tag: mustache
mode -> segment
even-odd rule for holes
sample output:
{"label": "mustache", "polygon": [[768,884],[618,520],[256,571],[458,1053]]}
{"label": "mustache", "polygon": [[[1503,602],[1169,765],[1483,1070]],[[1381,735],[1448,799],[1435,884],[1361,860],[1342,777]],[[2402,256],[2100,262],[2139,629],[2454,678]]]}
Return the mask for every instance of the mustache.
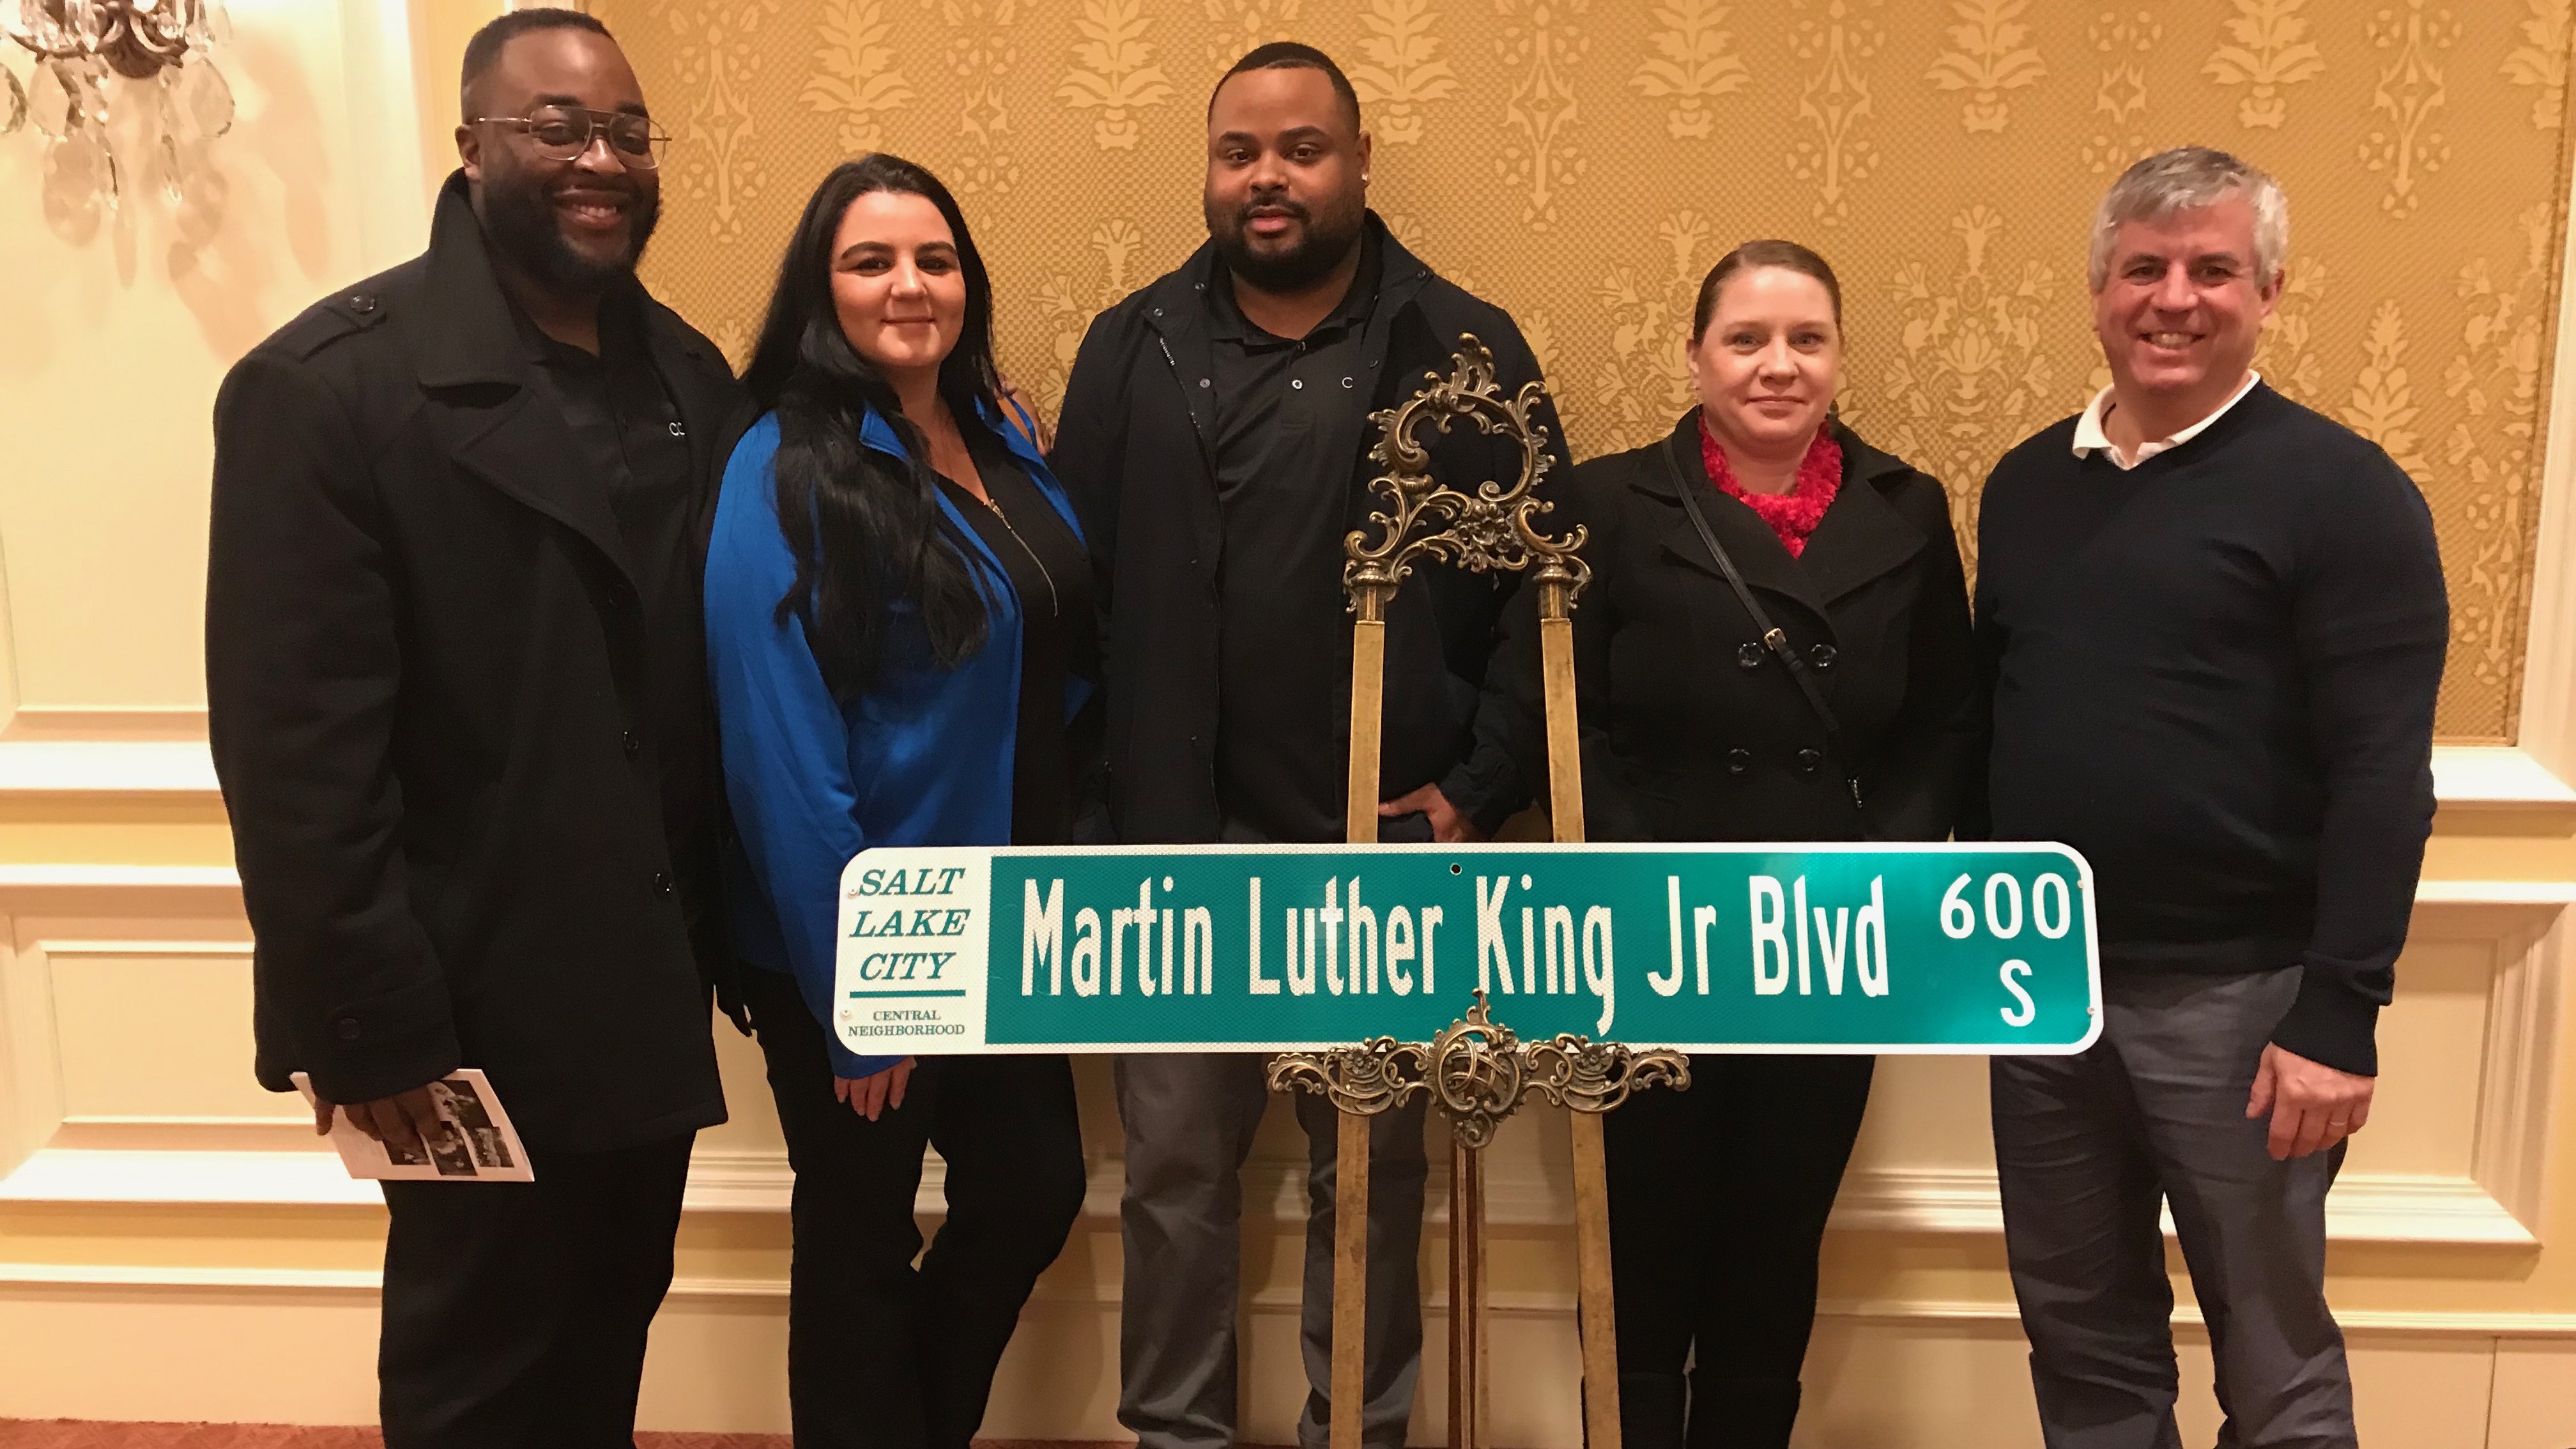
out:
{"label": "mustache", "polygon": [[581,192],[613,196],[626,202],[640,199],[641,189],[630,177],[576,176],[564,179],[547,186],[544,193],[550,200],[572,192]]}
{"label": "mustache", "polygon": [[1273,196],[1256,195],[1236,210],[1235,218],[1239,225],[1248,223],[1256,209],[1267,209],[1282,212],[1301,222],[1311,221],[1310,209],[1285,195]]}

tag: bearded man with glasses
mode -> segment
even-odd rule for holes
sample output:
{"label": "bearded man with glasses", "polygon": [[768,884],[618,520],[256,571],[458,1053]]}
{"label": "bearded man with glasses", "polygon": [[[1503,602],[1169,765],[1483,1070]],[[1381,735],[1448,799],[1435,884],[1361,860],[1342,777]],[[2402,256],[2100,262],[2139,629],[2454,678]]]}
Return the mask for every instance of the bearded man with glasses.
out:
{"label": "bearded man with glasses", "polygon": [[321,1131],[339,1114],[399,1150],[440,1129],[431,1086],[459,1068],[481,1068],[527,1145],[533,1183],[389,1182],[379,1411],[388,1448],[630,1445],[647,1329],[667,1286],[693,1133],[725,1118],[707,1012],[725,935],[715,917],[716,789],[700,617],[701,525],[739,391],[715,346],[643,292],[633,271],[657,220],[660,145],[633,71],[600,22],[570,10],[519,10],[486,25],[465,50],[458,170],[439,195],[427,254],[322,300],[241,360],[218,397],[207,613],[209,720],[256,946],[257,1074],[273,1090],[308,1075]]}

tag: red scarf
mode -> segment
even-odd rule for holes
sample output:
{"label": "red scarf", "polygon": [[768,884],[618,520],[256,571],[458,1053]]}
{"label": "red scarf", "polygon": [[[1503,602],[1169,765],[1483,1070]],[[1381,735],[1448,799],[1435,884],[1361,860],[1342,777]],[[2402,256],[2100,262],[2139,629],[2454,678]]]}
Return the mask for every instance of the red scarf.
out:
{"label": "red scarf", "polygon": [[1820,429],[1800,463],[1792,491],[1777,495],[1747,492],[1734,478],[1722,448],[1703,423],[1701,438],[1703,461],[1710,479],[1723,492],[1747,505],[1772,529],[1793,559],[1801,555],[1808,539],[1838,493],[1842,472],[1842,453],[1827,429]]}

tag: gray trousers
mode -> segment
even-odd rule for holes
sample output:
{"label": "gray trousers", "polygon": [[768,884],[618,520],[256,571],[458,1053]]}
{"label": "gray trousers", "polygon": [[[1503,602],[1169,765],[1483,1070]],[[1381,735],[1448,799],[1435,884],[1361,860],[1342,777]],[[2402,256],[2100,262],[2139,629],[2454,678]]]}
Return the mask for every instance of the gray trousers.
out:
{"label": "gray trousers", "polygon": [[[1262,1056],[1238,1054],[1138,1054],[1117,1058],[1114,1083],[1126,1139],[1126,1182],[1122,1208],[1124,1275],[1119,1419],[1145,1449],[1228,1449],[1237,1442],[1237,1337],[1243,1168],[1268,1101]],[[1372,1119],[1364,1435],[1367,1444],[1395,1449],[1406,1439],[1422,1346],[1418,1255],[1426,1172],[1423,1103]],[[1322,1098],[1300,1093],[1294,1103],[1309,1142],[1309,1214],[1304,1269],[1301,1339],[1310,1391],[1297,1424],[1304,1449],[1322,1449],[1328,1439],[1337,1114]]]}
{"label": "gray trousers", "polygon": [[2105,976],[2105,1028],[2093,1048],[2075,1057],[1996,1057],[1991,1064],[1992,1108],[2009,1262],[2026,1334],[2038,1413],[2048,1449],[2181,1449],[2174,1414],[2179,1379],[2170,1326],[2173,1301],[2159,1225],[2159,1200],[2169,1203],[2188,1270],[2212,1340],[2218,1400],[2225,1416],[2217,1449],[2356,1449],[2351,1389],[2343,1339],[2324,1298],[2325,1198],[2342,1160],[2342,1146],[2283,1163],[2266,1153],[2267,1121],[2244,1116],[2263,1045],[2299,991],[2301,968],[2237,977],[2160,973]]}

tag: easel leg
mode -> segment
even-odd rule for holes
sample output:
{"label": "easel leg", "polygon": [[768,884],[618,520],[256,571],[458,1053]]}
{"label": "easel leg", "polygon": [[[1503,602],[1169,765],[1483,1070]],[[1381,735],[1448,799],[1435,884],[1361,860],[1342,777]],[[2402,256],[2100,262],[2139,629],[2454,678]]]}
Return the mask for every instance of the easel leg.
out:
{"label": "easel leg", "polygon": [[1488,1397],[1485,1382],[1486,1353],[1485,1230],[1481,1155],[1453,1137],[1450,1188],[1450,1336],[1448,1449],[1487,1449]]}
{"label": "easel leg", "polygon": [[1589,1449],[1621,1449],[1618,1361],[1607,1208],[1605,1139],[1602,1117],[1596,1113],[1569,1112],[1574,1174],[1582,1350],[1584,1367],[1586,1438]]}
{"label": "easel leg", "polygon": [[1371,1117],[1344,1111],[1338,1117],[1329,1436],[1331,1449],[1361,1449],[1365,1383]]}
{"label": "easel leg", "polygon": [[1472,1449],[1472,1431],[1467,1407],[1475,1376],[1469,1367],[1472,1309],[1467,1268],[1471,1229],[1469,1220],[1467,1176],[1471,1154],[1453,1135],[1449,1195],[1449,1332],[1447,1430],[1447,1449]]}

